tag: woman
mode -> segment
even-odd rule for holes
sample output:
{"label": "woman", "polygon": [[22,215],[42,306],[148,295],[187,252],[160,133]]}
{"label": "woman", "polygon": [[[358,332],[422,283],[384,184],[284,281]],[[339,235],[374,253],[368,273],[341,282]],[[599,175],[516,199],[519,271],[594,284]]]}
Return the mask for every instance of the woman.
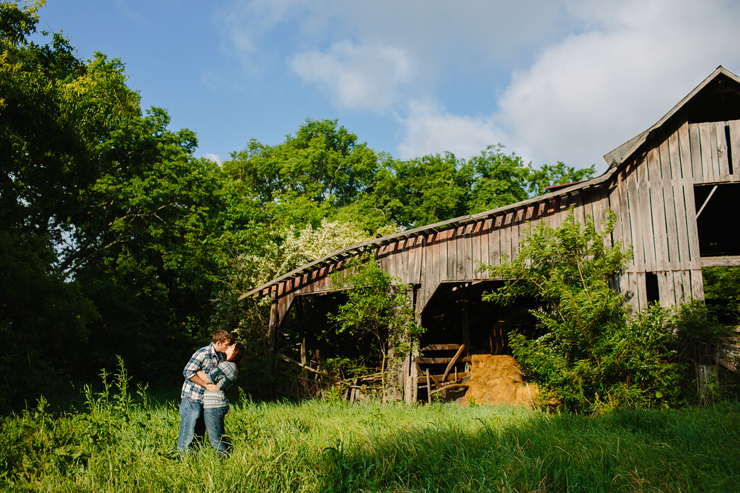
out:
{"label": "woman", "polygon": [[227,456],[227,447],[223,440],[224,428],[224,420],[229,408],[229,403],[225,393],[235,382],[237,378],[240,364],[246,353],[246,347],[240,343],[236,343],[227,347],[225,351],[226,359],[215,368],[207,372],[198,371],[198,376],[204,380],[212,382],[206,385],[204,396],[204,419],[210,442],[216,451],[222,456]]}

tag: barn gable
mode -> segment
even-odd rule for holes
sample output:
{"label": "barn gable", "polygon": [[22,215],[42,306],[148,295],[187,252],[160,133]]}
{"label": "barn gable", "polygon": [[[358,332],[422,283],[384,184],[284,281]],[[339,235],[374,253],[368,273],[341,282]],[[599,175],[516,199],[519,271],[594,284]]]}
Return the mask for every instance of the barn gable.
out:
{"label": "barn gable", "polygon": [[[269,344],[274,347],[276,332],[295,298],[315,296],[332,292],[329,274],[341,269],[352,256],[370,252],[385,271],[412,287],[412,301],[419,317],[444,319],[444,311],[457,310],[458,346],[496,352],[505,326],[502,316],[473,314],[468,308],[477,306],[474,299],[481,283],[496,282],[478,269],[481,263],[495,265],[515,255],[523,231],[542,221],[556,228],[571,206],[582,221],[590,214],[599,222],[609,208],[618,215],[612,239],[634,247],[634,257],[618,285],[636,312],[655,300],[666,306],[704,297],[701,267],[740,264],[740,222],[732,207],[732,199],[740,193],[740,78],[720,67],[654,125],[605,156],[609,169],[598,178],[556,189],[546,195],[485,212],[428,225],[345,248],[284,275],[241,296],[272,296]],[[406,388],[406,399],[415,399],[419,366],[412,364],[415,355],[408,355],[398,382]],[[481,333],[472,334],[470,321],[479,319],[490,326]],[[427,340],[431,344],[449,341]],[[441,328],[431,334],[445,333]]]}

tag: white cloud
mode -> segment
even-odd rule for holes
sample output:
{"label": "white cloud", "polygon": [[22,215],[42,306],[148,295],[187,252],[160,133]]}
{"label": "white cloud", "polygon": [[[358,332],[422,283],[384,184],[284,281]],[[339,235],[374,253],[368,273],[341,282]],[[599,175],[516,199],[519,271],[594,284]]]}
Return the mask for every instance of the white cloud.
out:
{"label": "white cloud", "polygon": [[728,9],[726,2],[681,2],[661,1],[614,3],[610,9],[587,9],[593,2],[579,2],[572,4],[592,27],[589,31],[567,37],[561,42],[546,48],[530,68],[512,73],[512,82],[500,100],[500,119],[513,140],[512,145],[528,145],[535,165],[561,160],[572,166],[583,167],[596,163],[599,171],[607,167],[602,156],[655,123],[721,63],[737,65],[740,61],[734,42],[739,9]]}
{"label": "white cloud", "polygon": [[328,52],[324,53],[314,50],[296,55],[290,61],[291,68],[304,82],[315,84],[327,93],[335,106],[344,108],[368,110],[381,113],[392,107],[397,101],[401,86],[410,80],[412,72],[411,65],[403,50],[390,46],[357,46],[347,41],[343,41],[332,46]]}
{"label": "white cloud", "polygon": [[202,157],[208,160],[216,163],[220,165],[221,165],[223,161],[221,159],[218,154],[211,153],[207,153],[202,156]]}
{"label": "white cloud", "polygon": [[[737,71],[740,67],[736,25],[740,25],[740,2],[733,0],[626,0],[619,2],[596,0],[524,0],[517,2],[426,0],[367,0],[359,3],[340,0],[257,0],[249,2],[233,1],[222,17],[230,48],[241,57],[251,73],[276,69],[277,65],[266,67],[267,60],[287,61],[288,67],[304,84],[303,90],[312,88],[324,94],[335,108],[388,115],[402,140],[396,149],[402,158],[449,151],[467,159],[491,144],[501,143],[535,165],[560,161],[581,168],[596,163],[600,172],[606,167],[602,156],[652,125],[718,65]],[[470,99],[465,86],[485,87],[488,80],[491,86],[482,103]]]}
{"label": "white cloud", "polygon": [[458,116],[447,113],[430,103],[415,102],[409,105],[407,116],[400,120],[405,131],[403,142],[398,149],[400,159],[408,159],[429,154],[441,154],[446,151],[452,152],[456,157],[466,159],[477,155],[488,146],[501,143],[505,139],[490,117],[480,117]]}

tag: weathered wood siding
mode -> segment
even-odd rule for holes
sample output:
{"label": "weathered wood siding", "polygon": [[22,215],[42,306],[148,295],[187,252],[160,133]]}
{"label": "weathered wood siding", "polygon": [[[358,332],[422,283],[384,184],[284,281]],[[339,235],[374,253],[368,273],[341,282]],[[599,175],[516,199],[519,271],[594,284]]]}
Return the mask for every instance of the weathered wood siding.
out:
{"label": "weathered wood siding", "polygon": [[[633,293],[632,306],[639,311],[646,305],[646,273],[654,273],[657,277],[661,303],[666,306],[676,304],[686,299],[700,299],[704,298],[694,193],[694,185],[740,182],[740,121],[689,124],[685,123],[663,140],[628,162],[615,176],[609,195],[609,206],[619,214],[613,238],[633,246],[634,258],[620,284],[622,291]],[[732,164],[727,156],[732,155]]]}
{"label": "weathered wood siding", "polygon": [[[600,223],[609,208],[618,214],[612,239],[633,248],[634,256],[617,287],[629,297],[634,310],[641,310],[647,303],[646,273],[657,276],[661,304],[672,305],[689,298],[704,299],[693,185],[740,182],[740,121],[690,124],[685,123],[666,138],[633,157],[598,185],[571,188],[564,192],[463,219],[417,235],[394,238],[379,245],[374,255],[384,270],[404,283],[416,286],[416,310],[422,311],[441,283],[475,281],[489,278],[482,265],[498,265],[516,255],[525,230],[542,221],[553,227],[559,226],[571,206],[580,221],[591,215]],[[280,319],[296,295],[325,292],[331,290],[329,274],[340,269],[346,260],[340,260],[298,277],[278,284],[275,298]]]}

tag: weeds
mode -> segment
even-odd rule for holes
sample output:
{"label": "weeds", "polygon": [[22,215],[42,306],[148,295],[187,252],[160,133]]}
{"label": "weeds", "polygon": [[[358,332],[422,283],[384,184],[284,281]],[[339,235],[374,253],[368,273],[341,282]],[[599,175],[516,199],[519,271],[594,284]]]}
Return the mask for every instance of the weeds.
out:
{"label": "weeds", "polygon": [[516,408],[479,405],[462,408],[448,403],[418,406],[368,404],[352,405],[337,401],[258,403],[242,398],[233,405],[225,423],[233,446],[231,459],[220,461],[208,445],[182,462],[174,450],[179,423],[176,402],[154,406],[142,388],[133,396],[122,361],[115,375],[102,374],[103,391],[85,390],[87,403],[79,412],[52,413],[43,399],[35,408],[0,419],[0,491],[71,491],[94,492],[151,491],[217,492],[236,491],[304,492],[417,491],[734,491],[740,474],[735,471],[740,455],[734,445],[740,438],[740,403],[727,403],[702,409],[617,411],[594,417],[543,414]]}

